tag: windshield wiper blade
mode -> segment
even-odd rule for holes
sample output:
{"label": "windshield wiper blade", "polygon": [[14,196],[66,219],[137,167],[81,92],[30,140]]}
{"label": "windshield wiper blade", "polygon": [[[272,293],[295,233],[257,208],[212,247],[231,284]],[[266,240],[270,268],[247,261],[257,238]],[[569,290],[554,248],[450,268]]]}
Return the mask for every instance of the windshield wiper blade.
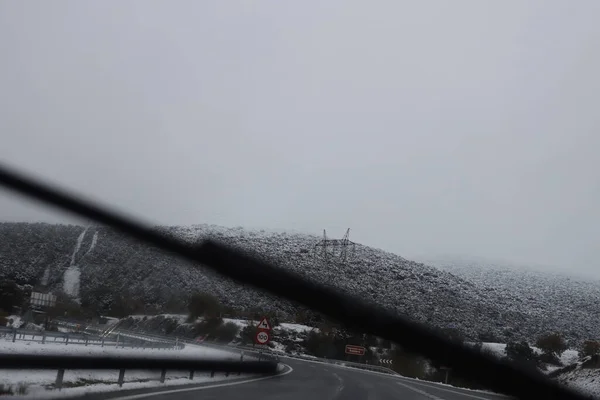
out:
{"label": "windshield wiper blade", "polygon": [[529,371],[480,353],[465,346],[446,339],[428,327],[409,320],[373,305],[311,282],[249,254],[210,240],[195,246],[157,232],[143,224],[40,182],[0,165],[0,184],[26,195],[79,215],[110,226],[137,239],[178,255],[190,261],[204,265],[223,275],[245,284],[250,284],[313,309],[345,325],[395,342],[424,356],[437,363],[446,365],[462,376],[474,379],[490,389],[524,399],[584,399],[585,397],[552,381],[538,372]]}

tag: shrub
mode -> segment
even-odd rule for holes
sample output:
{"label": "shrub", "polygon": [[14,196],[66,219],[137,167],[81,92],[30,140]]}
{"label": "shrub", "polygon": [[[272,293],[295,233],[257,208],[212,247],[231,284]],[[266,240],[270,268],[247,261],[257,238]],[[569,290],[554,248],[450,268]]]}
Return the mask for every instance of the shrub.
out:
{"label": "shrub", "polygon": [[252,343],[254,340],[254,336],[256,333],[256,327],[252,325],[247,325],[241,330],[240,335],[240,341],[242,345],[246,345]]}
{"label": "shrub", "polygon": [[222,319],[219,317],[214,317],[210,318],[206,318],[202,321],[198,323],[194,326],[194,335],[201,335],[205,336],[216,337],[218,331],[222,324]]}
{"label": "shrub", "polygon": [[481,332],[483,333],[479,333],[478,338],[481,342],[492,342],[492,343],[500,341],[496,335],[494,333],[490,332]]}
{"label": "shrub", "polygon": [[567,345],[563,337],[558,333],[553,333],[542,336],[538,339],[535,345],[540,348],[544,354],[550,354],[554,355],[558,357],[567,349]]}
{"label": "shrub", "polygon": [[427,373],[427,361],[422,357],[413,353],[407,352],[397,347],[392,353],[392,369],[404,376],[422,379],[426,377]]}
{"label": "shrub", "polygon": [[562,364],[556,354],[552,353],[541,353],[537,358],[539,362],[553,365],[557,366],[561,366]]}
{"label": "shrub", "polygon": [[595,355],[600,354],[600,342],[591,340],[586,340],[583,344],[580,350],[580,357],[591,356]]}
{"label": "shrub", "polygon": [[290,341],[285,346],[285,352],[288,353],[293,353],[299,351],[299,348],[298,344],[295,343]]}
{"label": "shrub", "polygon": [[0,327],[8,326],[7,325],[10,321],[12,324],[12,319],[7,319],[8,313],[4,312],[0,310]]}
{"label": "shrub", "polygon": [[439,328],[438,331],[439,334],[449,340],[455,342],[460,343],[464,342],[465,339],[463,334],[457,328],[447,327],[445,328]]}
{"label": "shrub", "polygon": [[217,328],[215,334],[217,337],[217,341],[221,343],[229,343],[235,339],[239,331],[238,327],[234,322],[229,322],[224,324]]}
{"label": "shrub", "polygon": [[9,396],[14,394],[10,386],[4,384],[0,384],[0,396],[3,395],[9,395]]}
{"label": "shrub", "polygon": [[173,320],[168,320],[168,321],[165,327],[165,334],[169,335],[170,334],[174,332],[178,325],[177,321]]}
{"label": "shrub", "polygon": [[192,295],[188,303],[188,308],[190,315],[190,320],[194,320],[199,317],[214,317],[219,316],[222,310],[221,304],[219,302],[215,297],[209,294],[203,293],[197,293]]}
{"label": "shrub", "polygon": [[508,358],[513,361],[521,364],[528,365],[535,365],[536,358],[533,350],[526,341],[520,342],[511,342],[507,343],[505,351]]}
{"label": "shrub", "polygon": [[23,395],[27,394],[27,389],[28,387],[26,383],[22,382],[20,382],[17,386],[17,394],[19,395]]}
{"label": "shrub", "polygon": [[63,292],[58,292],[55,306],[49,309],[48,310],[48,318],[62,317],[66,316],[72,318],[83,318],[90,315],[83,307]]}
{"label": "shrub", "polygon": [[23,303],[25,299],[23,291],[14,281],[10,280],[2,280],[0,283],[0,310],[3,310],[8,313],[12,312],[14,307],[20,307]]}
{"label": "shrub", "polygon": [[329,355],[333,346],[333,342],[330,336],[315,332],[316,331],[311,331],[303,342],[303,346],[308,354],[318,357],[325,357]]}

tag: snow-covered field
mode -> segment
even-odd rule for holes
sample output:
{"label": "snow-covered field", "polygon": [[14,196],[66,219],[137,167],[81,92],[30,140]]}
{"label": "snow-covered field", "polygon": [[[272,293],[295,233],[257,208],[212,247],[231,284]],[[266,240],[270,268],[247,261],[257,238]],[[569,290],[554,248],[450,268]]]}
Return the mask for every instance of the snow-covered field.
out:
{"label": "snow-covered field", "polygon": [[[166,318],[170,318],[175,320],[179,323],[181,324],[185,323],[189,315],[185,314],[170,314],[164,313],[166,314],[158,314],[161,316]],[[130,317],[137,320],[142,320],[145,318],[150,318],[158,316],[156,315],[136,314],[128,316]]]}
{"label": "snow-covered field", "polygon": [[[487,350],[499,357],[503,357],[506,356],[505,349],[507,344],[501,343],[485,343],[485,341],[482,345],[482,350]],[[561,363],[566,366],[574,363],[578,361],[578,351],[574,350],[567,350],[561,355],[560,359]],[[533,345],[532,348],[537,355],[541,354],[541,350]]]}
{"label": "snow-covered field", "polygon": [[16,328],[20,327],[22,323],[21,318],[20,316],[16,315],[11,315],[7,317],[6,316],[7,322],[6,326],[12,328],[12,327]]}
{"label": "snow-covered field", "polygon": [[285,330],[297,332],[309,332],[313,330],[318,332],[318,329],[306,325],[290,323],[280,323],[280,327]]}
{"label": "snow-covered field", "polygon": [[[300,324],[290,323],[281,323],[273,328],[276,330],[280,329],[284,330],[296,332],[308,332],[312,330],[318,331],[318,329],[310,326]],[[223,323],[228,323],[230,322],[235,324],[241,329],[242,329],[250,324],[257,325],[260,321],[256,321],[239,319],[227,318],[223,318]],[[167,315],[166,313],[161,315]]]}
{"label": "snow-covered field", "polygon": [[[51,370],[7,370],[0,375],[0,389],[10,390],[14,393],[18,393],[19,387],[27,387],[26,395],[38,397],[57,396],[59,392],[61,397],[68,395],[79,395],[89,392],[117,390],[121,389],[116,383],[118,379],[118,370],[96,371],[66,370],[64,375],[62,391],[52,390],[57,377],[57,371]],[[154,357],[168,355],[172,357],[196,359],[203,358],[218,358],[235,359],[234,354],[216,349],[190,345],[181,350],[139,349],[104,347],[88,347],[81,345],[65,345],[51,343],[19,342],[0,340],[0,353],[17,354],[48,355],[54,354],[67,355],[80,355],[101,356],[99,355]],[[128,370],[125,373],[125,383],[122,389],[127,389],[165,385],[179,385],[189,383],[211,382],[226,379],[224,373],[217,373],[211,378],[209,373],[196,373],[192,382],[188,379],[190,371],[167,371],[166,380],[164,384],[159,383],[160,372]],[[238,378],[236,374],[228,378]]]}

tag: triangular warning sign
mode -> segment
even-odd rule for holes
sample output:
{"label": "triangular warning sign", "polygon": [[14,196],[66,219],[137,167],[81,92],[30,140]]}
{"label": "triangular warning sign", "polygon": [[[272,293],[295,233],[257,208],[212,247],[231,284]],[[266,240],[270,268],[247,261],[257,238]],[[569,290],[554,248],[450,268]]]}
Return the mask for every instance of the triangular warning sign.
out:
{"label": "triangular warning sign", "polygon": [[257,328],[263,330],[271,330],[271,327],[266,318],[265,316],[258,325]]}

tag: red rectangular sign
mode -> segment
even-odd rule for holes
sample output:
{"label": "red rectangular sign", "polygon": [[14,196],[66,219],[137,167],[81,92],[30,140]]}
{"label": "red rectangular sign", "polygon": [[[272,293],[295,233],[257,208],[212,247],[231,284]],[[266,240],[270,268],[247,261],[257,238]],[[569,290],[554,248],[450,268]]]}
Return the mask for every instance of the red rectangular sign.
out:
{"label": "red rectangular sign", "polygon": [[366,349],[365,348],[361,346],[351,345],[346,345],[345,348],[345,352],[346,354],[359,355],[364,355],[366,351]]}

